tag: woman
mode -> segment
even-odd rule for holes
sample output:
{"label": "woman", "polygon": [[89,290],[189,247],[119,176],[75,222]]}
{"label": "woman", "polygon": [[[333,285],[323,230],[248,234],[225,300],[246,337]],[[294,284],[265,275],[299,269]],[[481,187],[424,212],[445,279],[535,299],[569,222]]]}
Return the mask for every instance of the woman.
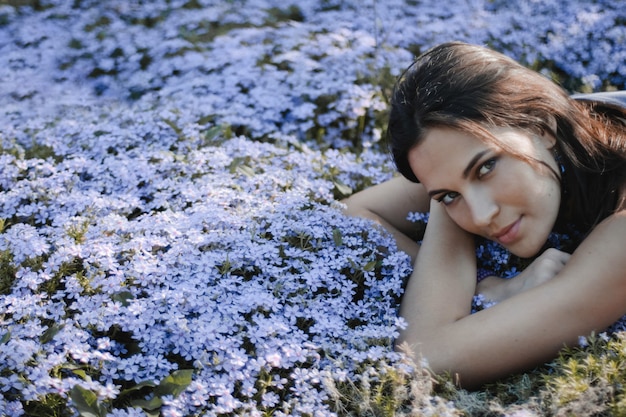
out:
{"label": "woman", "polygon": [[[506,375],[531,368],[553,358],[564,345],[575,345],[581,336],[601,331],[626,313],[626,132],[622,118],[604,116],[591,105],[571,99],[562,89],[544,77],[489,49],[461,43],[448,43],[433,48],[417,59],[398,81],[392,100],[388,132],[393,159],[402,176],[355,194],[345,201],[347,214],[373,218],[394,235],[400,248],[410,254],[416,262],[402,301],[400,314],[408,323],[398,342],[407,342],[416,356],[425,358],[434,373],[451,372],[463,388],[472,388]],[[490,276],[478,281],[475,247],[477,236],[497,242],[513,254],[533,261],[514,280]],[[578,230],[580,238],[570,252],[546,247],[551,232]],[[414,236],[415,225],[406,219],[409,212],[430,212],[424,236]],[[470,315],[475,293],[498,303],[492,307]]]}

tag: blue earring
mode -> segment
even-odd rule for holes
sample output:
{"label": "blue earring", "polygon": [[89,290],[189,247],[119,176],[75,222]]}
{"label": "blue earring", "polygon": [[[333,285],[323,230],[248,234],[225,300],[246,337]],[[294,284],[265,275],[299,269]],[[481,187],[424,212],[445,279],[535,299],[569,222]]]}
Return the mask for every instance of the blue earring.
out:
{"label": "blue earring", "polygon": [[565,166],[561,154],[555,146],[552,152],[555,160],[559,168],[559,170],[562,176],[565,172]]}

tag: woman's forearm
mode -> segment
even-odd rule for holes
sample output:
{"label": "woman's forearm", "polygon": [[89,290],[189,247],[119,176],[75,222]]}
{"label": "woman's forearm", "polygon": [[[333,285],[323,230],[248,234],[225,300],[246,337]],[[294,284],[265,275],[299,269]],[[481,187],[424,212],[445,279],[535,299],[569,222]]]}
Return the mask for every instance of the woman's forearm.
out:
{"label": "woman's forearm", "polygon": [[401,338],[410,344],[427,343],[431,335],[437,332],[441,327],[454,322],[470,314],[472,300],[476,285],[476,266],[473,237],[454,224],[441,207],[433,207],[423,243],[416,260],[414,270],[409,280],[401,305],[401,315],[409,323]]}

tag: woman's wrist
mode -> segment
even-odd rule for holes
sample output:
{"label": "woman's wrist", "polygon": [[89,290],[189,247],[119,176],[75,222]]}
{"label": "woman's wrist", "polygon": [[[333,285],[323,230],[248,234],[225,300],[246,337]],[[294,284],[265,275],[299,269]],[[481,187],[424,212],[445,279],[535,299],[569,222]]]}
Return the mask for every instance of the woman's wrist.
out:
{"label": "woman's wrist", "polygon": [[502,278],[495,276],[489,276],[480,281],[477,285],[476,290],[476,295],[482,295],[487,300],[497,303],[509,298],[518,292],[518,283],[513,279]]}

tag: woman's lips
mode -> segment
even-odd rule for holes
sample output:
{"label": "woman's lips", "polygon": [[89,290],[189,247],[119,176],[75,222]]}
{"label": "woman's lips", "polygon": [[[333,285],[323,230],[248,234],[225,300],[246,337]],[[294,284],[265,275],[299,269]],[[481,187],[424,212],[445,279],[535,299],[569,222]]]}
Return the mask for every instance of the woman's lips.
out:
{"label": "woman's lips", "polygon": [[514,241],[517,237],[519,231],[519,227],[521,222],[521,216],[519,219],[502,230],[493,236],[500,244],[506,245]]}

